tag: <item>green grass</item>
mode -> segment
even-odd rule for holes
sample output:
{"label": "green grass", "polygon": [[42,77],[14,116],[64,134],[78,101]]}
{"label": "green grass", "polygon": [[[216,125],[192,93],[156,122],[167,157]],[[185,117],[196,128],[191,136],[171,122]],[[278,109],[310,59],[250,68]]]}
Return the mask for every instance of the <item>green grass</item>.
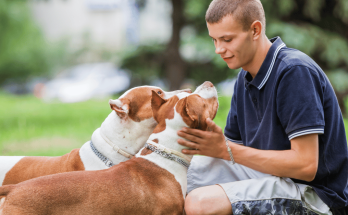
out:
{"label": "green grass", "polygon": [[[0,155],[57,156],[67,153],[72,149],[81,147],[86,141],[90,140],[93,131],[98,128],[111,111],[108,103],[108,99],[102,100],[94,100],[78,103],[69,104],[56,102],[52,103],[46,103],[33,96],[14,96],[3,93],[0,93]],[[219,97],[220,105],[218,113],[214,121],[221,127],[224,128],[229,108],[230,98],[226,97]]]}
{"label": "green grass", "polygon": [[[57,156],[67,153],[72,149],[81,147],[86,141],[90,140],[93,131],[98,128],[111,111],[108,103],[108,99],[102,100],[93,100],[85,102],[68,104],[55,102],[53,103],[46,103],[32,96],[13,96],[0,92],[0,155]],[[214,121],[218,125],[223,129],[226,123],[226,119],[230,105],[230,97],[219,97],[219,109]],[[346,132],[348,134],[348,120],[345,118]]]}
{"label": "green grass", "polygon": [[216,116],[213,121],[220,127],[224,130],[226,123],[226,121],[230,107],[231,99],[231,97],[227,96],[219,96],[219,108]]}
{"label": "green grass", "polygon": [[16,97],[1,93],[0,98],[0,155],[42,155],[53,156],[65,154],[74,148],[78,148],[85,142],[89,140],[94,130],[99,127],[104,120],[111,111],[107,100],[100,100],[69,104],[57,103],[45,103],[38,99],[32,96],[16,96]]}

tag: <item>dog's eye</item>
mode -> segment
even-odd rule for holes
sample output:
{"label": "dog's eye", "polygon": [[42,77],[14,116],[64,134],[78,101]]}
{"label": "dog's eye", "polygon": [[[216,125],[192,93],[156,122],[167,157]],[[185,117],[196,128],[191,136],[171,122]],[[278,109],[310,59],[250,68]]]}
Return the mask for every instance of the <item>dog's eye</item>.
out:
{"label": "dog's eye", "polygon": [[163,93],[160,91],[157,92],[159,95]]}

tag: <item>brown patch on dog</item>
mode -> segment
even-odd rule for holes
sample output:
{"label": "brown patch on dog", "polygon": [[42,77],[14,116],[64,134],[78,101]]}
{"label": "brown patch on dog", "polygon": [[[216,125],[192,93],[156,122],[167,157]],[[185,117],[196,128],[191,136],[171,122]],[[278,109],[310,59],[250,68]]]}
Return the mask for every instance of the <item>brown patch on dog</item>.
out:
{"label": "brown patch on dog", "polygon": [[141,87],[133,89],[122,98],[119,100],[126,103],[129,105],[129,111],[128,115],[133,121],[138,122],[152,117],[151,103],[152,91],[156,91],[154,92],[159,96],[163,98],[165,96],[163,91],[161,89],[157,89],[152,87]]}
{"label": "brown patch on dog", "polygon": [[65,172],[85,170],[84,166],[80,158],[79,153],[79,149],[74,149],[69,153],[59,157],[25,157],[15,164],[13,168],[6,174],[2,185],[12,184],[16,184],[27,180],[41,176]]}
{"label": "brown patch on dog", "polygon": [[182,117],[185,123],[191,128],[199,129],[201,130],[205,130],[207,129],[207,125],[206,120],[208,117],[215,116],[215,114],[210,114],[209,110],[209,106],[212,106],[207,104],[205,99],[202,99],[199,95],[195,94],[193,94],[179,101],[177,105],[176,106],[176,110]]}
{"label": "brown patch on dog", "polygon": [[173,119],[174,117],[174,108],[179,99],[176,95],[167,100],[164,99],[160,97],[154,92],[153,93],[151,102],[152,108],[153,116],[155,120],[156,120],[158,124],[155,129],[153,133],[158,133],[163,131],[166,127],[165,119]]}
{"label": "brown patch on dog", "polygon": [[208,105],[209,108],[210,106],[209,110],[209,114],[211,119],[213,120],[215,117],[216,116],[219,105],[217,98],[214,97],[212,98],[207,99],[207,103],[212,105]]}
{"label": "brown patch on dog", "polygon": [[[99,171],[81,171],[51,175],[30,180],[19,184],[7,195],[3,210],[3,214],[35,214],[40,215],[49,214],[53,215],[60,214],[182,214],[184,205],[184,200],[180,184],[176,180],[173,174],[151,162],[145,159],[139,158],[135,158],[119,164],[108,169]],[[3,188],[4,187],[0,187],[0,193]]]}
{"label": "brown patch on dog", "polygon": [[[147,155],[152,153],[153,152],[149,149],[145,148],[141,151],[141,155]],[[155,139],[151,141],[158,143],[159,142],[158,139]]]}

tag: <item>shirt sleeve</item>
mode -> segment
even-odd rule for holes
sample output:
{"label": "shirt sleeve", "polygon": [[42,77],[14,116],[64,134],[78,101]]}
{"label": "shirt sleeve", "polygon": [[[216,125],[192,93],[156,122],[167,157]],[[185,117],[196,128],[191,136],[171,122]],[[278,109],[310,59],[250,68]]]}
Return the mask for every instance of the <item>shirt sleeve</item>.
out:
{"label": "shirt sleeve", "polygon": [[241,144],[243,143],[242,140],[238,124],[237,113],[237,106],[236,102],[237,98],[237,93],[236,89],[237,89],[238,82],[237,80],[234,86],[234,92],[232,98],[230,110],[228,114],[226,125],[224,132],[225,137],[229,140],[233,142]]}
{"label": "shirt sleeve", "polygon": [[325,123],[324,119],[323,100],[323,91],[318,72],[304,66],[295,66],[286,72],[279,83],[276,100],[277,112],[280,122],[288,136],[289,140],[299,136],[315,133],[322,134],[324,133],[324,127]]}

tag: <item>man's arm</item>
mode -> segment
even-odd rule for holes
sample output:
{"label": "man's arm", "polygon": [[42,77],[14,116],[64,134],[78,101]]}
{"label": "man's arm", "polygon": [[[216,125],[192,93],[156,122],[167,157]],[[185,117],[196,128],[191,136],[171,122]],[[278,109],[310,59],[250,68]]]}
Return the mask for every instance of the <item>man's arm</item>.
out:
{"label": "man's arm", "polygon": [[[258,171],[281,177],[288,177],[306,181],[312,181],[315,177],[318,166],[319,147],[318,140],[318,134],[308,134],[291,139],[291,149],[287,150],[261,150],[248,147],[228,141],[233,154],[234,160],[238,163]],[[178,135],[190,141],[187,141],[182,139],[178,140],[179,144],[198,150],[183,150],[183,153],[188,154],[198,154],[229,160],[231,159],[227,151],[224,136],[220,127],[217,126],[212,120],[208,119],[207,122],[211,130],[212,131],[203,131],[195,129],[185,128],[178,132]]]}

